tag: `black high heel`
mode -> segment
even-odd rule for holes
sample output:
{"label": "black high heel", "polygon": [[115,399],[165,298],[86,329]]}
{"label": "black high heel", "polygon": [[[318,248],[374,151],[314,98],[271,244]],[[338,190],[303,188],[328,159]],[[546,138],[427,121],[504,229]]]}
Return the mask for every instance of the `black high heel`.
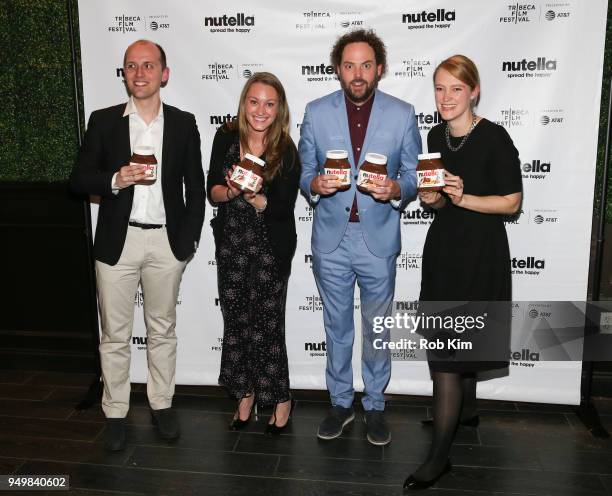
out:
{"label": "black high heel", "polygon": [[[255,406],[255,401],[254,401],[249,412],[249,417],[245,420],[240,419],[239,407],[237,409],[235,414],[236,418],[233,418],[229,425],[229,429],[234,431],[243,429],[250,422],[254,404]],[[249,394],[240,399],[238,403],[238,407],[240,404],[240,402],[245,399],[250,398],[254,395],[253,394]]]}
{"label": "black high heel", "polygon": [[276,426],[276,409],[279,404],[275,405],[273,412],[274,422],[271,424],[267,424],[265,431],[265,434],[275,436],[280,435],[288,426],[290,422],[293,409],[295,405],[295,400],[292,399],[290,409],[289,415],[286,422],[283,426]]}
{"label": "black high heel", "polygon": [[449,459],[444,468],[440,474],[431,480],[423,481],[417,479],[411,474],[405,481],[403,487],[404,489],[413,490],[419,490],[426,489],[430,487],[436,483],[442,476],[451,471],[452,467]]}
{"label": "black high heel", "polygon": [[[459,422],[459,425],[463,426],[474,427],[478,427],[480,420],[480,418],[478,414],[474,415],[474,416]],[[421,424],[424,426],[429,427],[433,426],[433,419],[423,419],[425,420],[421,420]]]}

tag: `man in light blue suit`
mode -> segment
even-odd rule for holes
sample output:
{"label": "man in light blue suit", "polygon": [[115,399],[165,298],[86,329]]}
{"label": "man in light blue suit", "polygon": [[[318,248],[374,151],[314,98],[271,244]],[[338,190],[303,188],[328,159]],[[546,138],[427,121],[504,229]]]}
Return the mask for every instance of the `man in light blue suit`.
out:
{"label": "man in light blue suit", "polygon": [[[373,31],[355,30],[339,38],[331,51],[331,63],[336,69],[342,89],[309,103],[301,126],[299,150],[302,163],[301,190],[315,207],[312,237],[313,270],[323,304],[327,347],[326,381],[331,398],[332,408],[319,427],[317,436],[322,439],[332,439],[341,435],[343,428],[354,420],[352,358],[354,335],[353,307],[355,281],[360,287],[362,326],[362,377],[365,385],[363,400],[368,441],[379,446],[390,442],[391,435],[384,417],[384,392],[390,378],[391,364],[389,351],[373,345],[375,339],[388,340],[388,331],[377,334],[373,331],[373,317],[391,315],[395,287],[396,259],[401,247],[399,207],[416,195],[415,167],[422,146],[412,106],[377,89],[377,83],[387,70],[385,44]],[[373,182],[364,195],[355,188],[358,170],[369,151],[387,156],[387,179]],[[351,169],[351,187],[343,192],[336,176],[323,174],[327,150],[347,150]]]}

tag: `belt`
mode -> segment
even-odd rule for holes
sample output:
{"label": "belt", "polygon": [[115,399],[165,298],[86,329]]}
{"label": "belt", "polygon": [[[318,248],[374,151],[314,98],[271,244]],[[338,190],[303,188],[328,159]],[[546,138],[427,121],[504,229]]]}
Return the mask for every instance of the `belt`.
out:
{"label": "belt", "polygon": [[143,229],[157,229],[165,227],[165,225],[161,224],[147,224],[130,221],[128,222],[129,226],[137,227]]}

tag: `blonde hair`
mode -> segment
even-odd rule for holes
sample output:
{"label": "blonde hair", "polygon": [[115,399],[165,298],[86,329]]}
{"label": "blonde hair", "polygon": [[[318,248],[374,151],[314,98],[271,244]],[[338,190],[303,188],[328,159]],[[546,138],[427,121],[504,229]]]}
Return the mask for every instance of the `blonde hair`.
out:
{"label": "blonde hair", "polygon": [[[460,54],[456,54],[442,61],[436,68],[433,75],[434,83],[436,75],[439,69],[443,69],[462,82],[470,87],[472,91],[477,87],[480,87],[480,80],[478,70],[474,62],[466,56]],[[478,105],[480,98],[480,90],[474,100],[472,106]]]}
{"label": "blonde hair", "polygon": [[271,181],[283,166],[282,157],[290,142],[289,131],[289,109],[284,89],[280,81],[274,74],[267,72],[256,72],[248,79],[243,88],[240,96],[237,120],[230,124],[230,128],[238,128],[240,143],[242,149],[245,153],[250,151],[248,145],[248,124],[245,109],[247,95],[253,84],[258,83],[264,84],[274,88],[278,96],[278,107],[276,118],[268,129],[264,140],[266,164],[264,171],[264,181]]}

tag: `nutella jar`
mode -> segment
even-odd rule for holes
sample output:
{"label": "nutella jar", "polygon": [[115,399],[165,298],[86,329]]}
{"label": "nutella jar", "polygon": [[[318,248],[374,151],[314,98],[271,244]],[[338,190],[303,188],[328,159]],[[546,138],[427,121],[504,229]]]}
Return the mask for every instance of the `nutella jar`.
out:
{"label": "nutella jar", "polygon": [[369,192],[363,187],[367,185],[373,180],[385,180],[387,177],[387,171],[386,167],[387,161],[387,156],[376,153],[366,153],[365,160],[360,167],[358,176],[357,187],[362,193],[367,193]]}
{"label": "nutella jar", "polygon": [[140,185],[149,185],[154,183],[157,178],[157,161],[154,152],[154,148],[151,146],[135,146],[133,154],[130,159],[130,165],[141,165],[145,166],[144,174],[144,178],[136,183]]}
{"label": "nutella jar", "polygon": [[444,175],[444,166],[441,160],[441,153],[430,153],[428,154],[419,154],[418,157],[419,162],[416,169],[417,177],[417,189],[420,191],[440,191],[445,186]]}
{"label": "nutella jar", "polygon": [[263,169],[265,166],[265,162],[256,156],[246,153],[242,161],[235,167],[230,178],[230,183],[236,188],[245,191],[256,192],[263,181]]}
{"label": "nutella jar", "polygon": [[324,174],[336,176],[336,178],[341,184],[337,191],[344,191],[350,189],[351,179],[351,167],[348,158],[348,152],[345,150],[329,150],[326,154],[326,161],[324,165]]}

